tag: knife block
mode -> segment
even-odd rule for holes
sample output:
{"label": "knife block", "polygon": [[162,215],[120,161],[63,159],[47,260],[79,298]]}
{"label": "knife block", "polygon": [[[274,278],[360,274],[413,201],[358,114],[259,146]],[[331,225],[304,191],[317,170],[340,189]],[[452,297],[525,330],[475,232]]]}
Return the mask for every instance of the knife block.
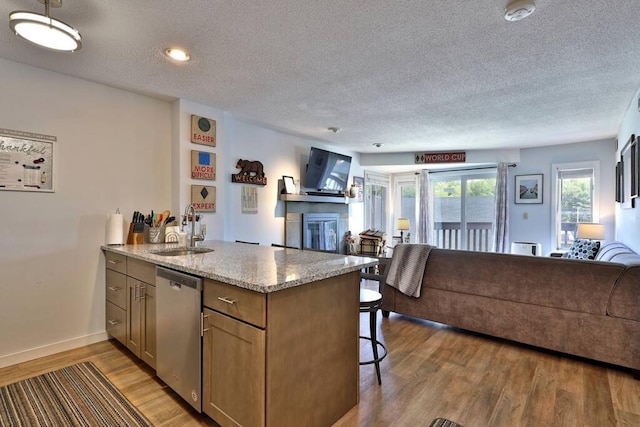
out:
{"label": "knife block", "polygon": [[127,244],[143,244],[144,242],[144,234],[143,230],[139,232],[136,228],[134,223],[130,223],[127,239]]}

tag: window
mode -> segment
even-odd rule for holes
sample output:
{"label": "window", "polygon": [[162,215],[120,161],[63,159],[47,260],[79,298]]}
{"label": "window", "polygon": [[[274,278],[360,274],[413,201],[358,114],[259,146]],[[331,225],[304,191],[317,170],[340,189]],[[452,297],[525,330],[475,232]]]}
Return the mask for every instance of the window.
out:
{"label": "window", "polygon": [[585,222],[599,222],[598,211],[599,161],[587,162],[552,164],[552,201],[553,205],[552,234],[557,249],[568,249],[576,238],[577,224]]}
{"label": "window", "polygon": [[463,249],[479,251],[491,251],[495,202],[496,171],[494,169],[488,172],[468,171],[434,172],[430,174],[431,190],[434,208],[433,229],[434,243],[437,247],[452,249]]}
{"label": "window", "polygon": [[365,228],[370,229],[381,230],[387,233],[388,217],[389,175],[379,173],[369,172],[365,172]]}
{"label": "window", "polygon": [[410,242],[415,243],[416,239],[417,219],[416,215],[417,199],[417,176],[414,172],[407,174],[402,174],[394,175],[394,201],[393,236],[399,235],[399,230],[395,229],[398,218],[405,218],[409,219],[410,229],[404,231],[405,240],[410,233]]}

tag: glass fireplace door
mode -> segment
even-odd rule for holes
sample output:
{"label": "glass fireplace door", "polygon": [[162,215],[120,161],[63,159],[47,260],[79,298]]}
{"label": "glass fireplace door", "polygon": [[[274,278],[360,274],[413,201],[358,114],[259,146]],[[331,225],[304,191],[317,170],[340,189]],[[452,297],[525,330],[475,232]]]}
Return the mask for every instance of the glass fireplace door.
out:
{"label": "glass fireplace door", "polygon": [[324,214],[304,214],[303,219],[303,248],[335,253],[339,253],[338,226],[339,214]]}

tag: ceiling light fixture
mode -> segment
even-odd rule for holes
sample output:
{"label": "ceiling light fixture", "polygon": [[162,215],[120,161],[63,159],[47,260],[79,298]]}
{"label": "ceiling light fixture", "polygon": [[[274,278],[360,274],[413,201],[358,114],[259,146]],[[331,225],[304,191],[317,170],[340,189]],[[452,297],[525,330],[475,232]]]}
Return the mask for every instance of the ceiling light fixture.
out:
{"label": "ceiling light fixture", "polygon": [[521,20],[527,17],[532,14],[535,10],[535,5],[534,0],[514,0],[509,3],[505,9],[505,13],[504,16],[505,20],[513,22]]}
{"label": "ceiling light fixture", "polygon": [[165,51],[166,56],[167,56],[177,61],[184,62],[188,61],[190,58],[190,56],[187,51],[184,50],[179,48],[167,48]]}
{"label": "ceiling light fixture", "polygon": [[374,143],[371,145],[373,145],[377,148],[383,147],[381,146],[384,144],[380,143]]}
{"label": "ceiling light fixture", "polygon": [[340,128],[336,127],[328,127],[327,129],[332,132],[334,133],[338,133],[336,132],[340,131]]}
{"label": "ceiling light fixture", "polygon": [[17,35],[31,43],[37,46],[57,51],[72,52],[79,50],[82,46],[82,39],[80,34],[76,29],[69,25],[50,16],[50,7],[60,7],[63,0],[38,0],[45,5],[45,15],[26,11],[15,11],[10,13],[9,18],[9,25],[12,31]]}

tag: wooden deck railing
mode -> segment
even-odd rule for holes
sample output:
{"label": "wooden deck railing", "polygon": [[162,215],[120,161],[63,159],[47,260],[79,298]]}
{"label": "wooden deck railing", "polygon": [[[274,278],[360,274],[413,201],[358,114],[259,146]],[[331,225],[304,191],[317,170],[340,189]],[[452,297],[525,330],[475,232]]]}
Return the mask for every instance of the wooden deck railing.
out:
{"label": "wooden deck railing", "polygon": [[435,234],[435,245],[440,248],[449,249],[461,249],[486,252],[491,251],[492,227],[492,223],[482,222],[468,222],[466,225],[466,245],[462,246],[462,236],[461,223],[457,222],[437,222],[434,224]]}

